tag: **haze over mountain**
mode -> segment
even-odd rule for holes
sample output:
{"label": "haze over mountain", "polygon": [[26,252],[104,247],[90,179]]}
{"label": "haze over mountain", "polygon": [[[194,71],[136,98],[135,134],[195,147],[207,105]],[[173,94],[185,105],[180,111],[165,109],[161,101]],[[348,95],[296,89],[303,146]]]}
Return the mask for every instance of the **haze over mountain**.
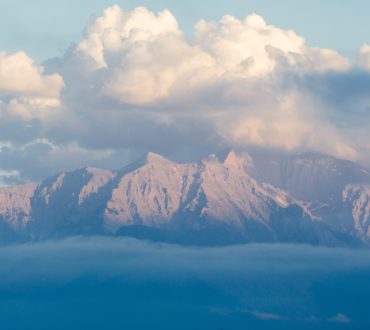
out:
{"label": "haze over mountain", "polygon": [[2,242],[59,238],[76,235],[120,235],[181,244],[211,245],[253,242],[293,242],[332,246],[347,245],[352,246],[367,245],[370,241],[370,174],[368,170],[352,162],[338,159],[322,154],[310,153],[294,156],[253,155],[231,151],[223,160],[212,154],[200,162],[179,164],[154,153],[149,153],[146,157],[119,170],[113,171],[86,167],[70,172],[63,172],[38,184],[34,183],[0,189],[0,210],[1,220],[0,235]]}

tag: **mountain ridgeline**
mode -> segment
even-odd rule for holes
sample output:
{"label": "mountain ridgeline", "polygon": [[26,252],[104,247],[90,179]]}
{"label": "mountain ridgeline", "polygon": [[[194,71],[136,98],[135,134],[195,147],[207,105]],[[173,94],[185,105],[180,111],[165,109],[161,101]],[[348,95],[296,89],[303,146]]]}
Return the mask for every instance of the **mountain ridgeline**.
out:
{"label": "mountain ridgeline", "polygon": [[224,160],[212,155],[197,163],[179,164],[151,152],[145,158],[116,171],[112,171],[87,167],[71,172],[61,173],[38,184],[34,183],[0,189],[0,243],[61,238],[77,235],[103,235],[126,236],[162,242],[208,246],[246,243],[251,242],[269,242],[304,243],[329,246],[370,246],[370,171],[355,163],[316,153],[307,153],[296,156],[263,156],[231,151]]}

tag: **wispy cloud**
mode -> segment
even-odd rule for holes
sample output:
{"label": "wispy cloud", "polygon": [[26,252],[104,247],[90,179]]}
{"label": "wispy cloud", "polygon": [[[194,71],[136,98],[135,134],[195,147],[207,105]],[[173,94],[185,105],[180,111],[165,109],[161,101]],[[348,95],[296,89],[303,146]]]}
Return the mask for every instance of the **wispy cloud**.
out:
{"label": "wispy cloud", "polygon": [[280,315],[271,313],[259,312],[248,312],[251,314],[260,319],[265,320],[286,320],[286,318]]}
{"label": "wispy cloud", "polygon": [[350,323],[351,321],[352,320],[348,318],[348,317],[343,314],[340,313],[335,316],[331,318],[329,318],[330,323],[331,322],[344,323]]}

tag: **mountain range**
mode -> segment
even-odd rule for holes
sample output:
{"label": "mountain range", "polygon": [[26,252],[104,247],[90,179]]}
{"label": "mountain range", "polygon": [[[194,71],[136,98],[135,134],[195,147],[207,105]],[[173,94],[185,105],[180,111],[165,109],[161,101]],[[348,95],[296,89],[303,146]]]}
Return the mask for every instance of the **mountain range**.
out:
{"label": "mountain range", "polygon": [[358,164],[319,153],[308,153],[292,156],[238,152],[230,151],[224,158],[211,155],[199,162],[180,164],[152,152],[144,158],[116,171],[86,167],[70,172],[64,172],[38,183],[31,183],[0,189],[0,239],[1,243],[61,238],[78,235],[104,235],[125,236],[172,243],[210,246],[256,242],[270,242],[303,243],[328,246],[370,246],[370,170]]}

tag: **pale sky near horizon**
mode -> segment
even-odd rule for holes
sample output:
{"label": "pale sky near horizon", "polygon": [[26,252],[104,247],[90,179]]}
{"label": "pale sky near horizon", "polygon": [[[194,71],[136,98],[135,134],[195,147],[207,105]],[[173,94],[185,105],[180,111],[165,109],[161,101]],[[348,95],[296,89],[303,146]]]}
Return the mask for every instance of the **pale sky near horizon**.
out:
{"label": "pale sky near horizon", "polygon": [[268,0],[251,1],[233,0],[229,1],[209,0],[202,1],[192,0],[185,1],[157,0],[126,0],[122,1],[102,0],[54,1],[46,0],[0,0],[0,50],[8,52],[23,50],[39,63],[48,58],[61,55],[72,42],[76,42],[81,38],[82,30],[91,15],[100,15],[104,8],[117,3],[124,9],[129,9],[139,6],[145,6],[152,10],[157,11],[167,8],[175,15],[179,22],[181,27],[191,39],[194,25],[199,19],[217,20],[225,14],[231,14],[241,19],[249,13],[255,12],[263,16],[268,23],[285,29],[290,28],[305,37],[308,45],[335,49],[350,58],[354,58],[358,50],[365,42],[370,43],[370,21],[368,17],[370,10],[370,2],[363,0],[348,1],[344,0],[315,0],[307,1],[285,0],[276,1]]}

